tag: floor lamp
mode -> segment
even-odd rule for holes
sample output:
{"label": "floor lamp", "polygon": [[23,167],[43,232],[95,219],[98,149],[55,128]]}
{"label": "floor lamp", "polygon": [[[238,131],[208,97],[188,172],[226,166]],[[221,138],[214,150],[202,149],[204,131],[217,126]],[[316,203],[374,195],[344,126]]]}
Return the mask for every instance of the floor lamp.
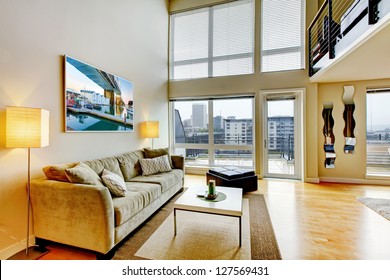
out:
{"label": "floor lamp", "polygon": [[49,145],[49,112],[43,109],[37,108],[15,107],[6,107],[6,148],[28,148],[28,168],[27,191],[27,231],[26,248],[8,259],[23,259],[21,260],[36,259],[49,251],[45,249],[37,246],[29,246],[30,228],[30,210],[31,206],[30,197],[30,149],[44,147]]}
{"label": "floor lamp", "polygon": [[159,122],[157,121],[146,121],[142,123],[142,128],[141,128],[143,136],[143,137],[148,138],[152,138],[152,150],[153,148],[153,139],[159,137]]}

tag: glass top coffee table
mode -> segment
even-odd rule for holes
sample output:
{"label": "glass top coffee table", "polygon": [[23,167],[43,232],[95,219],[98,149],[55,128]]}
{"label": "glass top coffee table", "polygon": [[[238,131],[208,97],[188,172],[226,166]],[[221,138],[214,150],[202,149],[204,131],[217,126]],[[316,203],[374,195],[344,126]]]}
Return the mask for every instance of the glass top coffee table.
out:
{"label": "glass top coffee table", "polygon": [[192,187],[186,190],[183,194],[174,204],[174,234],[177,235],[176,216],[176,211],[178,210],[194,212],[198,212],[202,213],[236,217],[239,219],[239,246],[241,246],[242,232],[241,226],[242,210],[242,204],[243,192],[241,188],[220,187],[216,186],[216,191],[220,193],[219,195],[223,196],[224,200],[218,201],[218,196],[215,200],[211,200],[196,196],[197,194],[206,192],[207,188],[206,186],[198,186],[196,187]]}

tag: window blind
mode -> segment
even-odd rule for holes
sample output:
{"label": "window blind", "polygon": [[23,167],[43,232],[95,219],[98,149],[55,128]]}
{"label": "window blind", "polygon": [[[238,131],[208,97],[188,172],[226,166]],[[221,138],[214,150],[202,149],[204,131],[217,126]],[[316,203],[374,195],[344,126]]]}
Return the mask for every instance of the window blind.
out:
{"label": "window blind", "polygon": [[304,5],[305,0],[262,0],[261,12],[262,16],[261,31],[261,72],[267,72],[301,69],[304,68]]}
{"label": "window blind", "polygon": [[249,74],[253,73],[254,25],[254,8],[253,0],[242,0],[228,3],[171,15],[171,40],[170,79],[191,79],[205,77],[210,77]]}

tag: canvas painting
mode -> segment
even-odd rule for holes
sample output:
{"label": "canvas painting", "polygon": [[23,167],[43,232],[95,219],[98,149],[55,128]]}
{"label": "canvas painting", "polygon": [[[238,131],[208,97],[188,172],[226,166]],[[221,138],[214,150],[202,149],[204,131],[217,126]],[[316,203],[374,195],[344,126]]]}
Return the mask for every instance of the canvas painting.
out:
{"label": "canvas painting", "polygon": [[111,132],[115,131],[130,132],[134,131],[133,124],[134,120],[133,87],[133,83],[125,79],[109,73],[71,57],[65,55],[65,128],[66,132]]}

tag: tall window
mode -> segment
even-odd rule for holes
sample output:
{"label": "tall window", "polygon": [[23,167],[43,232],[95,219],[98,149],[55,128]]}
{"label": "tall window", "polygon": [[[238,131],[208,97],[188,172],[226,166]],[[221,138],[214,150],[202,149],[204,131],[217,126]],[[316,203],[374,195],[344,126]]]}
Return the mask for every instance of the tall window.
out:
{"label": "tall window", "polygon": [[366,171],[367,175],[386,176],[390,176],[390,112],[388,106],[390,103],[390,90],[371,90],[367,92],[367,125],[366,146],[367,156]]}
{"label": "tall window", "polygon": [[173,146],[175,153],[185,155],[187,166],[220,166],[232,165],[253,168],[253,97],[242,97],[238,98],[201,100],[171,101],[171,105],[174,125],[173,138]]}
{"label": "tall window", "polygon": [[253,67],[254,31],[254,7],[253,0],[241,0],[225,4],[174,14],[171,17],[171,42],[170,75],[170,79],[191,79],[195,78],[250,74],[254,72]]}
{"label": "tall window", "polygon": [[304,10],[305,0],[262,0],[261,13],[261,72],[267,72],[302,69],[304,68],[304,18],[305,14]]}

